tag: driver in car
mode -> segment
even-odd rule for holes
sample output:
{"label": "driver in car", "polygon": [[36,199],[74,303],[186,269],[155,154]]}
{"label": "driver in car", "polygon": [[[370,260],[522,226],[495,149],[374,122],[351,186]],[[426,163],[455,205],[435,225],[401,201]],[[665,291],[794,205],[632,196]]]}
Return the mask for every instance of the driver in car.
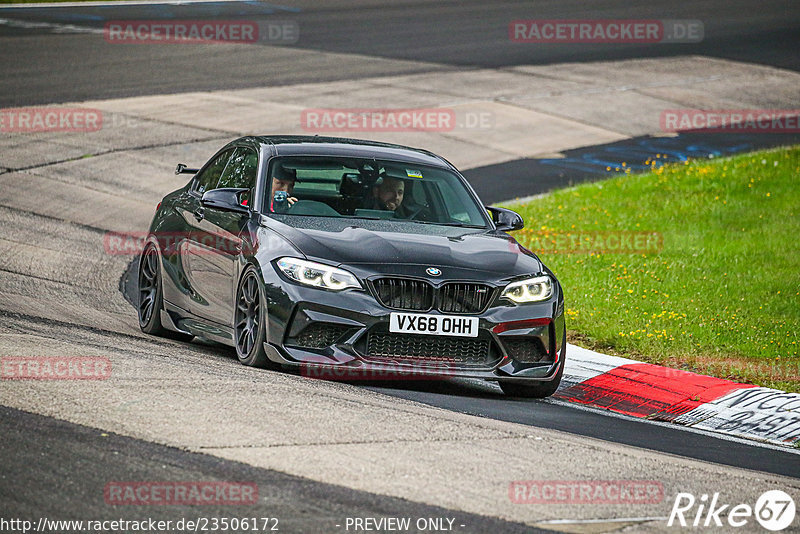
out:
{"label": "driver in car", "polygon": [[373,209],[395,211],[399,208],[403,201],[405,189],[405,180],[388,174],[385,172],[380,175],[382,182],[373,188],[373,194],[374,200],[373,205]]}

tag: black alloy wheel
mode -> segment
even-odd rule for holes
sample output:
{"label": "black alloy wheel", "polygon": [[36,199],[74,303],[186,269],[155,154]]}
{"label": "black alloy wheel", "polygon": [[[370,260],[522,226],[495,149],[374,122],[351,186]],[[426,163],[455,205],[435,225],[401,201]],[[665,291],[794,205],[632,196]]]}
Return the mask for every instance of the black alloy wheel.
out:
{"label": "black alloy wheel", "polygon": [[266,326],[266,309],[256,269],[250,268],[241,279],[237,293],[234,317],[234,341],[238,358],[244,365],[259,367],[266,367],[269,361],[263,348]]}
{"label": "black alloy wheel", "polygon": [[160,318],[154,318],[160,311],[160,305],[157,310],[156,305],[160,299],[160,285],[158,263],[158,254],[153,244],[147,246],[140,257],[138,283],[138,292],[139,296],[138,307],[138,312],[140,328],[147,333],[156,334],[160,327]]}
{"label": "black alloy wheel", "polygon": [[151,243],[145,247],[140,257],[138,273],[138,294],[139,298],[137,309],[140,329],[146,333],[182,341],[190,341],[194,336],[188,333],[176,332],[164,328],[161,322],[161,312],[163,308],[162,290],[158,252],[155,245]]}

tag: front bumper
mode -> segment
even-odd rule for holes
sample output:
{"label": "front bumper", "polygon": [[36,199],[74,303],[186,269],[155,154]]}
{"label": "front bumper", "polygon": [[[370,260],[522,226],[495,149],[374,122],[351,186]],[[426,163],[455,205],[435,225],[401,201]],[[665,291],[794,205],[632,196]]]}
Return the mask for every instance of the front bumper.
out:
{"label": "front bumper", "polygon": [[[558,284],[551,299],[539,303],[518,305],[496,298],[483,313],[470,316],[479,318],[478,338],[416,334],[393,334],[389,332],[389,318],[392,310],[381,305],[367,289],[332,292],[290,284],[267,284],[269,311],[268,333],[265,348],[268,357],[276,363],[298,368],[308,376],[347,379],[414,379],[458,377],[538,383],[554,380],[564,361],[566,347],[563,301]],[[442,315],[436,311],[426,312],[409,312]]]}

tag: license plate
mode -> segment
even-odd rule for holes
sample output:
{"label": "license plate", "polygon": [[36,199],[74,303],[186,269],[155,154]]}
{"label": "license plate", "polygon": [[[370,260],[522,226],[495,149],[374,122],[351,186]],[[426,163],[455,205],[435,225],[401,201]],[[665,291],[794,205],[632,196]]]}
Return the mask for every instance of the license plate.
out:
{"label": "license plate", "polygon": [[478,317],[472,317],[402,313],[392,312],[390,318],[389,331],[393,333],[440,335],[467,337],[478,337]]}

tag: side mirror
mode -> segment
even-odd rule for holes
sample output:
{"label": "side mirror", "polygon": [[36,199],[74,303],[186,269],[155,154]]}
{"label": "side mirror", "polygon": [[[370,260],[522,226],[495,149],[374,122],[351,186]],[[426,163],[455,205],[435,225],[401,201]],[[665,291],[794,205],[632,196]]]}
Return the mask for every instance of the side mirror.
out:
{"label": "side mirror", "polygon": [[511,231],[521,229],[524,227],[524,222],[522,217],[517,213],[509,209],[496,207],[485,207],[490,213],[497,229],[501,231]]}
{"label": "side mirror", "polygon": [[239,213],[249,213],[249,208],[241,204],[240,196],[250,190],[246,188],[220,188],[210,190],[204,193],[201,200],[201,206]]}

